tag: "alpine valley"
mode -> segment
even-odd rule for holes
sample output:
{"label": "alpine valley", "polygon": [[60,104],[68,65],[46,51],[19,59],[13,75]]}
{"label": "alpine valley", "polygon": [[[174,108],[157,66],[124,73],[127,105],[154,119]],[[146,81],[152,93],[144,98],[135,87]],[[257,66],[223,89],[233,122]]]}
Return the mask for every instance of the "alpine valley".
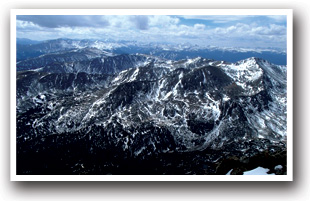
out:
{"label": "alpine valley", "polygon": [[[155,45],[139,45],[126,42],[63,39],[35,42],[20,39],[17,43],[16,112],[17,174],[44,175],[67,175],[78,174],[99,175],[106,174],[129,175],[158,175],[167,174],[172,175],[197,174],[241,174],[245,171],[260,167],[269,168],[269,173],[286,174],[287,96],[286,65],[277,65],[265,60],[264,52],[257,53],[264,58],[250,57],[231,62],[232,57],[236,58],[254,53],[234,50],[202,49],[195,46],[188,46],[183,49],[179,46]],[[231,59],[216,60],[210,59],[218,50]],[[281,60],[283,54],[274,51],[269,54],[277,54]]]}

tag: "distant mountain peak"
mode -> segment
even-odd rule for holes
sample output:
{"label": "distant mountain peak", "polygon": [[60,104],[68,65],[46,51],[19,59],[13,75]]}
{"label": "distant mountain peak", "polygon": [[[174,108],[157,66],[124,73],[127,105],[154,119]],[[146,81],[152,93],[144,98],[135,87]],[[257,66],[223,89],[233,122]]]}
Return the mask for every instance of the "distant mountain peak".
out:
{"label": "distant mountain peak", "polygon": [[[77,49],[89,47],[94,47],[104,51],[116,54],[125,54],[123,53],[131,54],[138,53],[157,56],[166,59],[178,60],[182,59],[199,57],[210,58],[217,60],[225,60],[229,62],[234,62],[251,57],[263,58],[272,62],[272,63],[284,65],[286,64],[286,52],[281,50],[262,48],[257,49],[249,48],[232,48],[209,46],[200,46],[188,44],[184,45],[180,44],[160,43],[129,41],[121,41],[106,39],[102,40],[94,39],[77,39],[60,38],[43,41],[36,44],[31,44],[35,46],[26,48],[25,46],[21,47],[19,42],[17,48],[25,49],[23,51],[19,51],[17,61],[21,60],[25,58],[34,57],[31,55],[38,55],[53,52],[57,52],[61,50]],[[21,52],[27,55],[19,55]],[[28,54],[27,51],[31,51]]]}

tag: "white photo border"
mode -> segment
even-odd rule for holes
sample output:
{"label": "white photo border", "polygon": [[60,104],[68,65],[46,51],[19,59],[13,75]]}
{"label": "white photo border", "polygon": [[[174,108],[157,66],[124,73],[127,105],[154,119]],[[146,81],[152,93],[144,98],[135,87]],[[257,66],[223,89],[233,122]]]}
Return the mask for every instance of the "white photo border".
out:
{"label": "white photo border", "polygon": [[[293,181],[293,10],[291,9],[11,9],[10,46],[10,131],[10,177],[11,181]],[[286,15],[287,17],[287,175],[17,175],[16,172],[16,16],[19,15]]]}

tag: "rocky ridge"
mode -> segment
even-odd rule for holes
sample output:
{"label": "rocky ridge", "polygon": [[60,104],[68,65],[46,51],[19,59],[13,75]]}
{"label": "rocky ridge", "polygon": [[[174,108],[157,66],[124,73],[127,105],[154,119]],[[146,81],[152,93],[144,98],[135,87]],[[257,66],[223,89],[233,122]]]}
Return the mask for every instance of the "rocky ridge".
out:
{"label": "rocky ridge", "polygon": [[57,65],[53,62],[42,65],[33,65],[26,71],[18,71],[17,76],[17,161],[19,174],[225,174],[227,168],[249,167],[257,163],[259,156],[264,155],[268,158],[274,158],[272,165],[276,162],[286,167],[286,67],[275,65],[259,58],[251,58],[232,63],[201,58],[187,59],[177,61],[160,59],[156,57],[141,54],[129,55],[98,55],[94,58],[61,62]]}

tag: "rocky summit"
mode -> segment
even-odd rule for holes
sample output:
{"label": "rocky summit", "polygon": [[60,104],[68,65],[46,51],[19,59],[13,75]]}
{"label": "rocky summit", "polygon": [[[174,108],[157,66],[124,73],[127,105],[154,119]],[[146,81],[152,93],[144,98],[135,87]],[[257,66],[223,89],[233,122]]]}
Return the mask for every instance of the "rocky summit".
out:
{"label": "rocky summit", "polygon": [[[286,135],[287,111],[286,107],[287,95],[286,66],[275,65],[265,60],[253,57],[233,63],[197,57],[192,59],[170,60],[143,54],[114,54],[100,51],[93,48],[84,48],[77,50],[67,50],[57,53],[50,53],[17,62],[16,92],[17,174],[68,174],[116,174],[120,175],[133,174],[225,174],[232,169],[232,174],[241,174],[245,171],[259,166],[264,167],[277,174],[286,174]],[[273,169],[279,164],[284,168],[280,172]]]}

